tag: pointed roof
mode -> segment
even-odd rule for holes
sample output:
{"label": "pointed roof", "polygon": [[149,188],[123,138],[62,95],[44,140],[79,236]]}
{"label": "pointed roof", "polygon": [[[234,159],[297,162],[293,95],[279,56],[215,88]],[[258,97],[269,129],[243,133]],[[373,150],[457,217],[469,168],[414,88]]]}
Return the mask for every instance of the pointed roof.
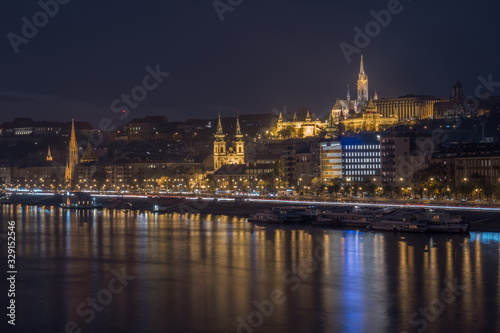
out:
{"label": "pointed roof", "polygon": [[53,159],[51,155],[51,153],[50,144],[48,147],[48,153],[46,159],[46,161],[53,161]]}
{"label": "pointed roof", "polygon": [[89,141],[88,144],[87,148],[84,153],[81,159],[82,164],[83,163],[90,162],[97,162],[98,160],[97,156],[96,156],[94,151]]}
{"label": "pointed roof", "polygon": [[348,83],[347,88],[347,100],[349,100],[351,96],[350,95],[350,87]]}
{"label": "pointed roof", "polygon": [[365,74],[364,65],[363,54],[361,54],[361,59],[360,70],[360,74]]}
{"label": "pointed roof", "polygon": [[311,119],[310,113],[308,109],[305,120],[308,121],[312,120]]}
{"label": "pointed roof", "polygon": [[376,100],[380,99],[378,97],[378,95],[376,89],[375,91],[373,99]]}
{"label": "pointed roof", "polygon": [[223,132],[221,121],[220,111],[219,110],[218,121],[217,130],[215,134],[213,135],[215,136],[217,140],[223,140],[225,136],[225,134]]}
{"label": "pointed roof", "polygon": [[330,113],[328,123],[328,124],[325,130],[325,139],[332,139],[338,136],[338,128],[335,123],[334,119],[333,110]]}
{"label": "pointed roof", "polygon": [[282,111],[280,111],[279,115],[279,119],[277,120],[283,120],[283,118]]}
{"label": "pointed roof", "polygon": [[298,114],[294,113],[293,121],[295,121],[293,122],[297,121],[297,115]]}
{"label": "pointed roof", "polygon": [[244,136],[242,135],[239,121],[239,115],[237,115],[236,131],[235,138],[240,139]]}
{"label": "pointed roof", "polygon": [[366,112],[371,113],[377,113],[377,108],[371,97],[368,105],[368,106],[366,110]]}
{"label": "pointed roof", "polygon": [[76,147],[77,145],[75,129],[75,123],[73,118],[72,121],[72,128],[71,132],[70,147]]}

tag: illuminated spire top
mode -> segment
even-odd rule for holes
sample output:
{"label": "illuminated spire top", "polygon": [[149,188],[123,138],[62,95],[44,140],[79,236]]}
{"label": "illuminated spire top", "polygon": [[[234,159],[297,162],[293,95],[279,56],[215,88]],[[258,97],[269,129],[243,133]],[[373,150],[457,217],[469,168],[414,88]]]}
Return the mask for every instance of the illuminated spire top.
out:
{"label": "illuminated spire top", "polygon": [[51,155],[51,153],[50,144],[48,147],[48,153],[46,159],[46,161],[53,161],[53,159]]}
{"label": "illuminated spire top", "polygon": [[237,119],[236,130],[235,138],[239,139],[243,138],[243,134],[242,136],[239,120],[239,115],[237,115]]}
{"label": "illuminated spire top", "polygon": [[365,74],[364,66],[363,55],[361,55],[361,61],[360,70],[360,74]]}
{"label": "illuminated spire top", "polygon": [[351,98],[350,93],[350,87],[348,83],[347,88],[347,100],[350,100],[350,96]]}
{"label": "illuminated spire top", "polygon": [[76,139],[75,128],[74,119],[72,119],[72,128],[71,132],[70,147],[77,147],[77,143]]}
{"label": "illuminated spire top", "polygon": [[309,110],[308,109],[307,114],[305,120],[307,121],[311,121],[311,118]]}
{"label": "illuminated spire top", "polygon": [[282,110],[281,112],[280,110],[279,119],[277,120],[283,120]]}
{"label": "illuminated spire top", "polygon": [[221,121],[220,112],[219,110],[218,122],[216,135],[215,133],[214,135],[219,141],[224,139],[225,135],[223,132]]}
{"label": "illuminated spire top", "polygon": [[217,134],[223,134],[223,131],[221,121],[220,110],[219,112],[218,119]]}

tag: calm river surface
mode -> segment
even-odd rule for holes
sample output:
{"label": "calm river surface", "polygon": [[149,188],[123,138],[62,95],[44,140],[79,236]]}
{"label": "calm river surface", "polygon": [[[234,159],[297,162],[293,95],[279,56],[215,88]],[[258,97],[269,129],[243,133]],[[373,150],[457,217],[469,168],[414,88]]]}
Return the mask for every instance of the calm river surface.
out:
{"label": "calm river surface", "polygon": [[[1,232],[7,233],[7,220],[16,220],[16,265],[18,270],[16,285],[16,329],[12,332],[301,332],[500,332],[500,234],[476,232],[466,236],[391,233],[324,229],[319,227],[286,227],[253,225],[240,218],[193,214],[150,214],[116,211],[68,212],[48,207],[4,206],[0,208]],[[6,239],[2,237],[2,275],[6,270]],[[3,279],[0,292],[5,298],[8,288]],[[2,312],[3,328],[7,317]]]}

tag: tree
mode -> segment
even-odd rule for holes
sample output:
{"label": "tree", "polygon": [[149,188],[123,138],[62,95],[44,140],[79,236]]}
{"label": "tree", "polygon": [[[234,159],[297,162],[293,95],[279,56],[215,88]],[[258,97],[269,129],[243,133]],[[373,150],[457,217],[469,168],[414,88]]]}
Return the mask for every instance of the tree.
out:
{"label": "tree", "polygon": [[311,190],[315,195],[319,195],[322,191],[323,187],[323,183],[321,178],[320,177],[316,177],[312,179],[310,184]]}

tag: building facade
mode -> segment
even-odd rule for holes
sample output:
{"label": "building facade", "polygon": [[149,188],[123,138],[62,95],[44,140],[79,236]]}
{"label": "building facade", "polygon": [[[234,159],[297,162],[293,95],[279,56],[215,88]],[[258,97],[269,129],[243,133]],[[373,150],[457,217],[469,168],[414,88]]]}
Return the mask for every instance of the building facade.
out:
{"label": "building facade", "polygon": [[284,120],[282,112],[281,111],[273,133],[274,136],[280,136],[284,132],[289,132],[291,137],[296,138],[304,138],[317,136],[329,125],[325,122],[321,122],[310,115],[309,111],[307,111],[307,114],[304,120],[298,120],[296,113],[292,121],[288,121]]}
{"label": "building facade", "polygon": [[424,119],[432,118],[434,113],[434,103],[441,101],[438,98],[430,96],[422,96],[408,95],[397,98],[387,99],[379,99],[375,101],[379,113],[385,118],[396,117],[399,122],[411,122]]}
{"label": "building facade", "polygon": [[337,178],[342,178],[342,146],[340,141],[329,141],[325,142],[321,142],[320,146],[321,148],[321,157],[320,161],[321,165],[321,177],[324,184],[328,184]]}
{"label": "building facade", "polygon": [[361,182],[380,181],[380,165],[381,161],[380,154],[380,139],[375,135],[366,134],[353,137],[345,137],[341,139],[342,153],[342,170],[343,176],[348,182],[352,181]]}
{"label": "building facade", "polygon": [[400,185],[410,184],[414,173],[429,166],[432,152],[433,154],[434,144],[431,136],[419,135],[415,133],[388,133],[381,136],[381,179],[383,184],[402,184]]}
{"label": "building facade", "polygon": [[218,122],[217,131],[214,135],[215,138],[214,143],[213,157],[214,163],[214,170],[218,170],[220,168],[225,165],[232,164],[245,164],[245,151],[243,137],[240,126],[239,121],[239,117],[237,117],[236,132],[234,136],[235,139],[233,143],[234,147],[227,148],[227,143],[225,139],[225,135],[223,131],[220,117],[220,113]]}

